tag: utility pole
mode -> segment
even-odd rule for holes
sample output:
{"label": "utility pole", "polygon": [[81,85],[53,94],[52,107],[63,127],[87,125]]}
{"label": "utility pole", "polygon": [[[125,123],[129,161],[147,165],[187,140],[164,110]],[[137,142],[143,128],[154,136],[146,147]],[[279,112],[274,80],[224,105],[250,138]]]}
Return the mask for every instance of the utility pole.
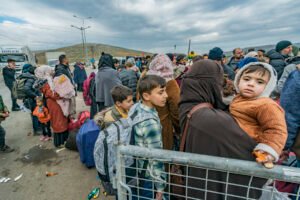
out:
{"label": "utility pole", "polygon": [[72,16],[74,17],[82,20],[82,26],[80,27],[76,27],[78,26],[71,25],[71,27],[76,28],[80,30],[81,30],[82,41],[83,49],[83,57],[85,57],[85,63],[87,64],[89,62],[88,57],[86,38],[86,34],[85,30],[89,28],[91,28],[91,26],[85,27],[84,21],[87,19],[91,19],[93,17],[82,18],[75,15]]}
{"label": "utility pole", "polygon": [[188,50],[188,56],[190,52],[191,40],[191,39],[189,39]]}
{"label": "utility pole", "polygon": [[176,52],[176,43],[174,46],[174,55]]}

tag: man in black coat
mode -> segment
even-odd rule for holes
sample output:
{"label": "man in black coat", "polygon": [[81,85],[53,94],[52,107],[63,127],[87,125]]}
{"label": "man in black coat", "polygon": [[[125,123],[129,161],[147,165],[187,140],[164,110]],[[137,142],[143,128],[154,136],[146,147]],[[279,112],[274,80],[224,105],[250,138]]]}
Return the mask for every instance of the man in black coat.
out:
{"label": "man in black coat", "polygon": [[13,95],[12,91],[15,80],[15,69],[16,65],[15,64],[15,60],[11,59],[8,59],[8,64],[7,66],[3,68],[3,75],[5,84],[9,89],[11,93],[12,105],[12,111],[19,111],[20,109],[19,105],[17,104],[17,100]]}
{"label": "man in black coat", "polygon": [[69,62],[66,56],[67,55],[60,55],[59,58],[59,63],[56,67],[55,65],[55,72],[54,77],[55,77],[59,76],[63,74],[67,76],[70,80],[73,85],[74,85],[74,83],[73,76],[69,67]]}
{"label": "man in black coat", "polygon": [[292,44],[290,41],[284,40],[277,43],[275,49],[269,50],[271,51],[267,52],[267,56],[269,57],[270,61],[270,63],[276,71],[278,80],[280,79],[283,73],[284,69],[287,65],[288,64],[286,61],[290,56],[292,52]]}

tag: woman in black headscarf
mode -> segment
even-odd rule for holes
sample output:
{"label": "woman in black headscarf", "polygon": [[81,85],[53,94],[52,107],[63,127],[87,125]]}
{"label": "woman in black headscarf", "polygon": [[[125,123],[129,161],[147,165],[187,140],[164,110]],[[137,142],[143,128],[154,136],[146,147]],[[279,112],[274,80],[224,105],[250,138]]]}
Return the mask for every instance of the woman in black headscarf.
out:
{"label": "woman in black headscarf", "polygon": [[[193,114],[189,121],[185,146],[185,152],[245,160],[255,161],[251,153],[257,143],[245,133],[228,113],[223,111],[228,108],[222,101],[221,89],[223,82],[223,70],[221,66],[210,60],[202,60],[193,64],[190,71],[184,76],[181,87],[181,100],[179,106],[181,128],[184,129],[187,121],[187,115],[193,107],[201,103],[210,103],[212,108],[205,107],[198,110]],[[188,177],[187,182],[189,188],[187,196],[190,197],[204,199],[204,192],[190,188],[205,189],[205,181]],[[225,193],[226,185],[219,183],[209,182],[206,190],[212,191],[207,193],[207,199],[224,199],[224,195],[218,194],[214,192]],[[229,179],[231,184],[232,183],[248,186],[250,178],[251,177],[231,174]],[[245,197],[247,193],[247,187],[242,187],[229,185],[226,193]],[[208,179],[226,182],[226,173],[213,171],[209,171]],[[189,177],[194,177],[205,178],[206,171],[198,168],[189,168],[188,173]],[[253,179],[251,186],[261,188],[266,181],[262,179]],[[258,198],[262,192],[252,189],[250,192],[250,198]],[[240,199],[238,198],[228,197],[227,199]]]}

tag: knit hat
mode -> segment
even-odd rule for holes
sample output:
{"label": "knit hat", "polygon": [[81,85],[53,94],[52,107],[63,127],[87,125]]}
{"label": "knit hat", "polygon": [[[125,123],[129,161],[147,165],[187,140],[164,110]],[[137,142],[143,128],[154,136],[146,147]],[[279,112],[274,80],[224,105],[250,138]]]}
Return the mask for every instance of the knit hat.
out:
{"label": "knit hat", "polygon": [[235,88],[238,94],[239,92],[238,85],[242,74],[247,68],[253,65],[259,65],[263,67],[269,71],[270,75],[270,79],[261,95],[258,97],[269,97],[272,92],[275,88],[277,83],[277,73],[275,69],[269,64],[261,62],[252,62],[246,65],[238,71],[235,77],[234,84]]}
{"label": "knit hat", "polygon": [[169,57],[164,54],[158,54],[158,55],[154,57],[149,66],[149,70],[147,73],[147,75],[157,75],[161,77],[166,79],[166,81],[173,79],[173,73],[174,75],[173,68],[173,64],[169,58]]}
{"label": "knit hat", "polygon": [[279,52],[284,49],[293,44],[289,41],[285,40],[282,41],[278,42],[276,45],[275,51],[276,50],[278,52]]}
{"label": "knit hat", "polygon": [[223,57],[223,51],[222,49],[218,47],[215,47],[209,51],[209,53],[208,58],[212,60],[214,60],[221,61]]}
{"label": "knit hat", "polygon": [[258,59],[254,57],[247,57],[241,60],[241,61],[237,63],[237,68],[241,69],[243,67],[248,64],[252,62],[258,62]]}
{"label": "knit hat", "polygon": [[29,71],[29,69],[33,66],[30,64],[24,64],[22,68],[22,73],[25,73]]}

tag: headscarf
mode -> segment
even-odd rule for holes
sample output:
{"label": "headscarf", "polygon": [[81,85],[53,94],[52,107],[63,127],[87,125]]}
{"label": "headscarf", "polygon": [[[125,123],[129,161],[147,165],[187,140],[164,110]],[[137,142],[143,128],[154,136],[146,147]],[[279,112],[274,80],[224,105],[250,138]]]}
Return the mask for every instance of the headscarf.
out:
{"label": "headscarf", "polygon": [[158,54],[160,55],[155,56],[153,60],[151,62],[149,66],[149,70],[147,73],[147,75],[157,75],[163,78],[167,81],[168,81],[174,78],[173,65],[173,64],[167,55],[163,54]]}
{"label": "headscarf", "polygon": [[36,68],[35,73],[35,75],[38,79],[47,80],[47,81],[49,85],[51,90],[53,90],[54,86],[53,85],[53,78],[52,74],[54,73],[54,68],[47,65],[41,65],[41,66]]}
{"label": "headscarf", "polygon": [[223,102],[221,92],[224,79],[223,78],[223,71],[222,66],[211,60],[201,60],[194,63],[191,67],[190,71],[186,74],[183,77],[181,88],[181,99],[179,104],[180,118],[180,123],[181,127],[185,127],[184,126],[188,112],[195,106],[201,103],[211,103],[215,109],[225,110],[227,107]]}
{"label": "headscarf", "polygon": [[98,69],[102,68],[103,67],[107,67],[114,68],[113,59],[111,55],[109,54],[104,54],[100,57],[98,65]]}

